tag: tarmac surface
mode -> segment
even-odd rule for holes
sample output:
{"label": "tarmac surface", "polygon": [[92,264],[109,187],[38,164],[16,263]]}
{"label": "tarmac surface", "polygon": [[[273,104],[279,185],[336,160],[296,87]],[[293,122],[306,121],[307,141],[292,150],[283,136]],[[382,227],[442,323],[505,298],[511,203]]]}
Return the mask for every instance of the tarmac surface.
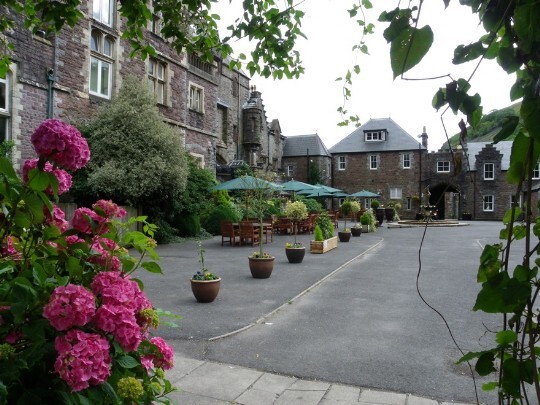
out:
{"label": "tarmac surface", "polygon": [[[285,256],[284,245],[294,239],[289,235],[275,235],[272,243],[264,244],[264,249],[276,257],[272,277],[264,280],[252,279],[246,258],[259,247],[221,245],[221,236],[203,241],[206,267],[223,279],[217,300],[208,304],[197,303],[191,293],[189,279],[199,268],[197,248],[195,241],[158,246],[164,275],[136,274],[145,282],[145,291],[155,306],[182,316],[178,328],[160,327],[158,333],[175,347],[176,362],[169,378],[181,390],[170,397],[180,404],[345,404],[349,403],[406,405],[476,403],[474,383],[467,365],[455,365],[461,354],[452,341],[448,328],[464,352],[481,350],[491,344],[494,336],[486,330],[500,326],[500,318],[471,311],[479,289],[476,275],[483,244],[498,242],[499,222],[471,222],[468,226],[445,228],[388,228],[385,223],[376,233],[363,234],[322,255],[309,254],[309,241],[313,235],[297,235],[308,249],[302,264],[289,264]],[[480,403],[496,403],[495,394],[482,392],[481,385],[487,381],[476,377],[476,384]],[[417,276],[419,289],[424,299],[444,316],[445,321],[422,301],[416,289]]]}

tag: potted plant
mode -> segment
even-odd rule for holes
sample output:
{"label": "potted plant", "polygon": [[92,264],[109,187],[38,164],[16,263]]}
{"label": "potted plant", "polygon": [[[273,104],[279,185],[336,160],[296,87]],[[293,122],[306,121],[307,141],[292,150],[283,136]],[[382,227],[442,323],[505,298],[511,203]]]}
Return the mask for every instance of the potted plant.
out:
{"label": "potted plant", "polygon": [[357,221],[357,214],[360,210],[360,203],[356,201],[351,201],[351,212],[352,216],[355,220],[356,224],[351,227],[351,231],[352,235],[356,237],[361,236],[361,226]]}
{"label": "potted plant", "polygon": [[384,220],[385,216],[385,211],[378,200],[374,199],[371,203],[371,207],[374,212],[376,218],[378,222],[378,225],[381,226]]}
{"label": "potted plant", "polygon": [[290,219],[293,223],[294,243],[287,243],[285,248],[287,258],[290,263],[301,263],[305,255],[305,247],[299,242],[297,242],[297,237],[298,223],[308,217],[308,211],[306,205],[301,201],[296,201],[294,202],[288,201],[283,211],[283,215]]}
{"label": "potted plant", "polygon": [[206,303],[213,302],[217,296],[219,291],[221,278],[210,272],[206,267],[204,261],[204,253],[205,251],[200,241],[197,242],[198,246],[200,269],[197,273],[192,276],[191,280],[191,285],[192,291],[197,301],[201,303]]}
{"label": "potted plant", "polygon": [[367,209],[362,215],[360,219],[360,221],[362,225],[362,232],[366,233],[370,232],[374,232],[376,231],[376,227],[377,221],[374,214],[372,209]]}
{"label": "potted plant", "polygon": [[338,237],[334,235],[334,225],[332,220],[327,213],[322,213],[318,215],[315,221],[314,234],[314,239],[310,243],[310,249],[311,253],[321,254],[333,249],[337,247],[337,243]]}
{"label": "potted plant", "polygon": [[259,181],[252,184],[249,189],[244,190],[243,194],[247,204],[255,215],[259,223],[259,250],[248,257],[250,270],[253,277],[260,279],[269,278],[273,270],[274,261],[275,257],[264,251],[262,240],[264,229],[263,219],[270,199],[275,190],[268,181],[262,179],[258,179]]}
{"label": "potted plant", "polygon": [[347,199],[342,204],[340,208],[340,212],[341,212],[344,218],[344,228],[340,231],[338,231],[338,235],[340,243],[341,242],[349,242],[349,241],[351,237],[351,232],[350,228],[347,228],[347,218],[352,212],[352,206],[351,208],[352,201]]}

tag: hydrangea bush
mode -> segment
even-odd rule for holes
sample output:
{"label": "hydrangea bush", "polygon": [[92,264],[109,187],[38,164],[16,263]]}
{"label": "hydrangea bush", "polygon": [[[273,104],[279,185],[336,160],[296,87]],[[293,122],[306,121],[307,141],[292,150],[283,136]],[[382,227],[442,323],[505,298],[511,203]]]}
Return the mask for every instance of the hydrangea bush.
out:
{"label": "hydrangea bush", "polygon": [[[164,375],[164,370],[173,367],[173,350],[163,339],[151,335],[159,322],[158,312],[143,292],[143,283],[131,276],[136,269],[142,267],[154,273],[161,273],[152,235],[156,227],[146,222],[146,217],[131,218],[123,224],[119,221],[127,212],[111,201],[100,200],[90,208],[79,208],[74,212],[70,229],[64,213],[54,202],[72,185],[70,172],[84,167],[90,159],[88,145],[77,129],[58,120],[50,119],[43,122],[30,138],[39,157],[25,162],[20,178],[7,158],[0,158],[0,371],[0,403],[141,403],[168,402],[166,395],[174,389]],[[144,233],[129,230],[135,222],[142,222]],[[132,257],[124,246],[132,247],[140,257]]]}

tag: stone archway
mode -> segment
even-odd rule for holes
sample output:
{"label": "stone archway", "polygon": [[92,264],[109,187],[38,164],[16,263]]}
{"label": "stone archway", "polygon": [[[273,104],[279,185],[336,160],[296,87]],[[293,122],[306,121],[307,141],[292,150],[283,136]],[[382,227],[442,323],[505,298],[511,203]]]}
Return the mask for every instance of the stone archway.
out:
{"label": "stone archway", "polygon": [[460,191],[453,185],[446,183],[440,183],[430,188],[430,193],[431,193],[429,201],[431,205],[436,205],[437,209],[437,215],[438,219],[458,219],[459,215]]}

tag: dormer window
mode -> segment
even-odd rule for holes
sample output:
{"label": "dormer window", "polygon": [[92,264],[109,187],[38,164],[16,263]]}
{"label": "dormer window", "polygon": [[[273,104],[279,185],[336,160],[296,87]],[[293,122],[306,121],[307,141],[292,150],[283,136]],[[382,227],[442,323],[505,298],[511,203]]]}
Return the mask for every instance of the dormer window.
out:
{"label": "dormer window", "polygon": [[364,132],[365,136],[365,141],[368,142],[376,142],[385,141],[387,132],[386,130],[369,130],[371,131],[366,131]]}

